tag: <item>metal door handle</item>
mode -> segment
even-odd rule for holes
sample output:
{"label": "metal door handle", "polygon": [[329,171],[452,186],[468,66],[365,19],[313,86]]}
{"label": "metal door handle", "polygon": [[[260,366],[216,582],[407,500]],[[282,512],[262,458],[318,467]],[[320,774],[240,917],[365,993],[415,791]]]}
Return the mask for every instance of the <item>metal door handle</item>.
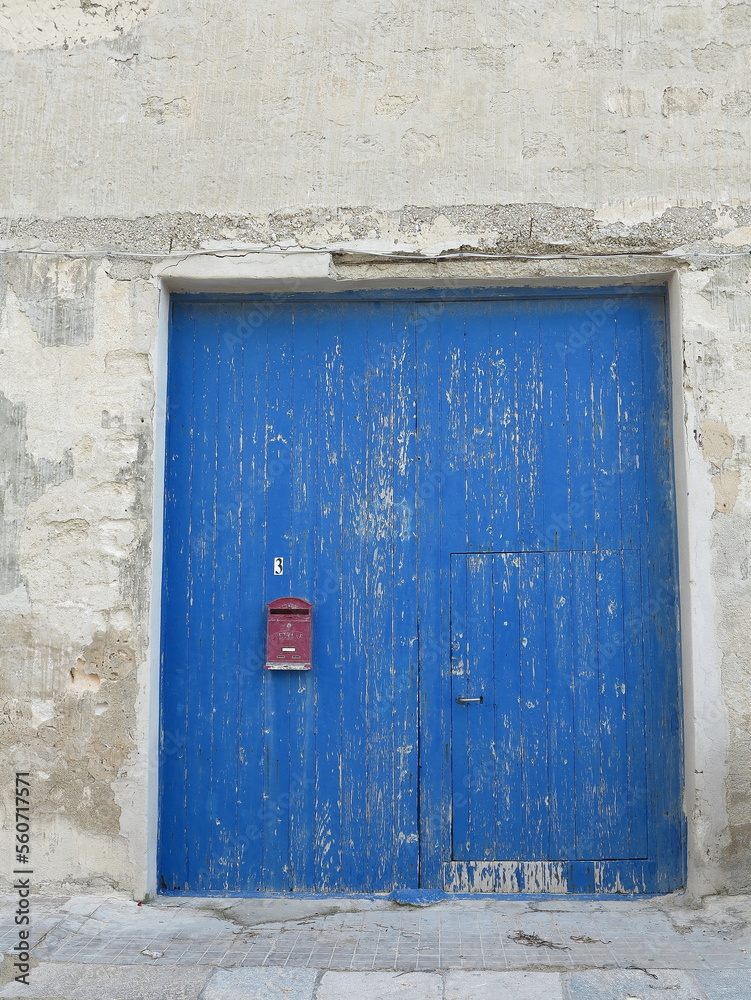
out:
{"label": "metal door handle", "polygon": [[475,702],[479,703],[483,703],[483,697],[469,697],[459,696],[456,700],[458,704],[466,704]]}

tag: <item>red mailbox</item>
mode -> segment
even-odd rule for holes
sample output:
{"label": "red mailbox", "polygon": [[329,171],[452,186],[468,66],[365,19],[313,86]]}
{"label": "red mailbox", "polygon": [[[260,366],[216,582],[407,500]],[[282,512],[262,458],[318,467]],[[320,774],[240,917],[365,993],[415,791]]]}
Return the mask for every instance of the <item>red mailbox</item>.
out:
{"label": "red mailbox", "polygon": [[312,666],[312,604],[303,599],[291,597],[285,597],[273,601],[267,604],[267,647],[265,669],[272,670],[310,670]]}

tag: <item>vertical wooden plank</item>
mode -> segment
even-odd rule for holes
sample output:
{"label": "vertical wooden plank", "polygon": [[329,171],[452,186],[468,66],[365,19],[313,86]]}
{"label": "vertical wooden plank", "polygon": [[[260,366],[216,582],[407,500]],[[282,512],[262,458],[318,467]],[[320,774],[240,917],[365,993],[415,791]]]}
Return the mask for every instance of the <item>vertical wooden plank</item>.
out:
{"label": "vertical wooden plank", "polygon": [[596,642],[598,610],[596,596],[596,555],[591,552],[572,553],[573,603],[572,628],[573,647],[576,652],[574,703],[574,740],[576,751],[576,803],[577,859],[597,859],[599,847],[599,823],[602,812],[601,797],[599,747],[600,737],[599,700],[599,674]]}
{"label": "vertical wooden plank", "polygon": [[623,558],[624,635],[627,731],[628,787],[628,857],[646,858],[647,840],[646,748],[644,626],[642,610],[642,561],[645,557],[646,522],[645,443],[645,398],[642,373],[642,338],[640,301],[625,299],[620,302],[614,317],[618,350],[618,367],[620,402],[619,437]]}
{"label": "vertical wooden plank", "polygon": [[[317,302],[298,302],[294,310],[294,332],[295,366],[292,374],[292,416],[290,465],[291,491],[290,586],[293,594],[311,601],[315,629],[319,629],[318,613],[320,606],[317,599],[318,555],[316,548],[320,502],[318,478],[319,450],[327,446],[320,433],[327,427],[321,420],[321,402],[319,394],[320,337],[325,317]],[[315,861],[311,832],[315,827],[316,743],[316,678],[327,665],[319,660],[310,671],[290,672],[290,773],[288,795],[290,851],[290,886],[295,891],[315,889]]]}
{"label": "vertical wooden plank", "polygon": [[491,439],[488,463],[490,468],[492,505],[489,512],[491,517],[493,546],[495,551],[516,551],[520,548],[518,526],[518,514],[520,503],[516,474],[516,458],[518,425],[516,406],[516,304],[513,300],[505,303],[491,302],[488,309],[489,337],[489,396]]}
{"label": "vertical wooden plank", "polygon": [[394,886],[417,886],[419,857],[418,822],[418,755],[419,749],[418,716],[417,606],[415,588],[417,545],[415,520],[417,403],[416,396],[416,349],[412,302],[406,301],[398,304],[393,315],[395,351],[394,364],[394,432],[392,458],[393,470],[393,561],[392,602],[394,621],[393,643],[394,673],[393,696],[393,758],[395,795],[393,824],[394,862],[391,878]]}
{"label": "vertical wooden plank", "polygon": [[211,720],[212,792],[214,822],[211,829],[211,851],[215,866],[214,889],[228,891],[236,888],[238,877],[238,826],[237,803],[238,794],[239,674],[240,662],[238,627],[240,615],[240,516],[242,497],[242,413],[243,399],[242,344],[229,343],[223,334],[231,320],[228,308],[216,309],[214,332],[218,362],[216,376],[218,386],[216,434],[217,464],[215,486],[215,564],[214,643],[212,653],[213,708]]}
{"label": "vertical wooden plank", "polygon": [[346,405],[353,390],[349,383],[354,374],[346,368],[342,350],[342,340],[350,331],[345,305],[318,307],[321,377],[318,464],[319,496],[317,554],[318,561],[314,634],[314,682],[316,686],[316,755],[315,818],[313,849],[317,885],[323,893],[345,888],[342,878],[343,833],[341,819],[345,788],[342,779],[342,725],[347,716],[343,691],[343,676],[357,667],[344,662],[343,641],[345,626],[343,616],[345,541],[342,519]]}
{"label": "vertical wooden plank", "polygon": [[543,439],[543,380],[541,350],[541,334],[537,303],[517,304],[515,346],[516,366],[517,434],[515,445],[516,479],[519,503],[519,550],[535,550],[545,533],[542,482],[542,464],[540,450]]}
{"label": "vertical wooden plank", "polygon": [[211,826],[213,822],[211,723],[213,708],[213,665],[216,562],[216,507],[217,451],[216,428],[218,399],[216,330],[210,310],[195,306],[196,347],[194,389],[195,434],[192,461],[200,474],[192,478],[190,540],[192,551],[190,591],[192,632],[189,650],[191,680],[188,695],[189,741],[192,760],[189,770],[187,806],[188,848],[188,885],[194,892],[212,889],[215,861],[211,852]]}
{"label": "vertical wooden plank", "polygon": [[596,543],[594,420],[594,396],[591,337],[587,336],[578,303],[573,303],[566,313],[565,351],[567,360],[568,390],[570,421],[569,457],[571,508],[571,547],[582,551],[581,555],[572,553],[573,604],[572,625],[573,648],[576,652],[574,684],[574,721],[577,859],[597,858],[597,833],[600,815],[599,706],[599,678],[596,644],[596,626],[598,611],[596,599],[595,558],[586,550],[594,550]]}
{"label": "vertical wooden plank", "polygon": [[628,849],[628,794],[623,792],[628,788],[626,689],[624,630],[623,569],[620,550],[598,551],[596,558],[598,618],[597,625],[597,643],[599,670],[599,709],[600,723],[599,746],[594,748],[600,755],[601,808],[598,859],[626,858]]}
{"label": "vertical wooden plank", "polygon": [[[427,669],[438,675],[440,685],[435,695],[440,699],[440,707],[433,705],[431,714],[423,717],[437,719],[442,715],[446,721],[461,707],[450,701],[450,691],[446,682],[450,660],[446,645],[449,634],[451,554],[468,551],[469,532],[467,495],[471,485],[467,480],[469,396],[467,361],[468,315],[463,302],[445,302],[439,315],[439,354],[426,361],[438,366],[438,382],[435,399],[430,401],[437,410],[434,420],[434,452],[428,447],[428,462],[422,462],[419,472],[425,477],[419,491],[423,504],[433,509],[438,525],[438,544],[419,566],[421,577],[429,559],[436,576],[435,589],[426,602],[426,615],[421,621],[421,647],[424,642],[432,657]],[[444,792],[442,825],[450,814]],[[436,755],[427,765],[433,770],[440,767],[440,757]],[[445,752],[452,753],[450,730],[444,730],[442,737],[450,743]],[[423,848],[426,853],[435,850],[434,843],[424,843]],[[468,808],[468,835],[471,836],[471,815]],[[461,793],[468,795],[466,780]]]}
{"label": "vertical wooden plank", "polygon": [[[433,402],[438,406],[439,420],[439,449],[434,460],[431,455],[422,464],[423,479],[420,485],[420,492],[427,505],[434,505],[440,522],[441,540],[440,567],[444,602],[448,594],[448,582],[446,575],[449,571],[448,552],[469,551],[468,491],[472,485],[468,480],[469,442],[469,399],[471,392],[467,367],[467,318],[462,303],[445,303],[441,316],[441,341],[439,398]],[[441,625],[448,621],[444,614]]]}
{"label": "vertical wooden plank", "polygon": [[569,411],[569,457],[571,509],[571,549],[593,550],[596,543],[595,510],[594,453],[594,421],[593,417],[594,397],[592,378],[591,341],[582,334],[576,317],[570,310],[565,318],[568,326],[566,344]]}
{"label": "vertical wooden plank", "polygon": [[[538,542],[539,550],[559,551],[571,548],[571,520],[572,504],[578,502],[578,497],[571,496],[571,469],[569,457],[569,445],[571,430],[568,393],[568,354],[565,341],[565,311],[563,319],[556,310],[557,302],[553,301],[542,306],[540,315],[543,390],[542,397],[542,418],[541,489],[543,512],[542,530]],[[561,570],[563,564],[556,562],[551,565]]]}
{"label": "vertical wooden plank", "polygon": [[639,549],[645,544],[645,505],[646,499],[645,464],[645,398],[642,371],[642,336],[640,306],[639,300],[627,299],[618,303],[618,308],[613,317],[617,347],[617,367],[619,400],[618,441],[621,508],[621,538],[625,549]]}
{"label": "vertical wooden plank", "polygon": [[511,859],[518,858],[523,832],[522,767],[522,699],[520,590],[520,557],[518,553],[503,553],[493,560],[493,658],[495,697],[495,745],[498,756],[497,773],[498,791],[496,799],[496,859]]}
{"label": "vertical wooden plank", "polygon": [[624,644],[626,699],[627,753],[627,846],[625,856],[631,858],[646,858],[648,849],[645,691],[644,628],[642,606],[641,551],[627,548],[623,554]]}
{"label": "vertical wooden plank", "polygon": [[593,433],[593,462],[596,520],[595,538],[597,547],[602,550],[621,549],[621,493],[619,447],[619,435],[622,403],[619,382],[618,353],[614,319],[609,319],[599,324],[592,339]]}
{"label": "vertical wooden plank", "polygon": [[401,390],[401,373],[395,371],[397,346],[394,335],[394,304],[387,301],[367,303],[365,356],[367,368],[366,385],[367,430],[364,493],[361,498],[358,527],[364,538],[365,556],[359,597],[363,604],[362,650],[366,665],[364,680],[365,700],[365,723],[361,753],[365,760],[367,789],[362,836],[360,851],[364,856],[368,889],[385,889],[393,886],[393,870],[395,866],[393,827],[397,793],[395,769],[395,664],[394,651],[395,629],[393,599],[394,539],[394,507],[395,397]]}
{"label": "vertical wooden plank", "polygon": [[[266,550],[265,555],[266,601],[289,594],[293,579],[291,538],[293,534],[291,495],[293,378],[295,363],[293,307],[276,314],[269,324],[267,371],[268,386],[265,445],[266,479]],[[266,671],[264,677],[264,728],[267,754],[265,783],[263,847],[263,882],[269,889],[286,890],[290,888],[289,865],[290,850],[289,831],[290,743],[290,707],[296,681],[293,673]],[[285,575],[272,576],[273,559],[277,557],[284,558]]]}
{"label": "vertical wooden plank", "polygon": [[369,569],[367,469],[371,458],[367,355],[367,305],[354,302],[348,312],[346,330],[340,344],[347,384],[344,400],[340,514],[339,530],[343,548],[342,583],[342,737],[340,765],[342,769],[341,841],[342,851],[342,889],[354,891],[369,888],[366,854],[363,850],[362,837],[366,826],[368,790],[365,749],[367,732],[366,677],[373,660],[373,651],[368,648],[370,611],[365,596]]}
{"label": "vertical wooden plank", "polygon": [[444,502],[445,491],[463,498],[463,423],[457,397],[463,398],[463,361],[460,348],[463,341],[463,323],[457,331],[456,307],[447,302],[415,303],[415,326],[417,350],[417,577],[421,728],[420,733],[420,885],[428,887],[443,887],[441,862],[450,856],[451,765],[450,754],[451,695],[449,638],[450,582],[450,552],[464,549],[455,539],[465,533],[465,508]]}
{"label": "vertical wooden plank", "polygon": [[465,543],[467,551],[492,551],[498,547],[495,534],[495,501],[497,496],[503,493],[503,489],[494,490],[493,447],[493,413],[491,399],[492,391],[490,302],[471,302],[465,304],[466,314],[465,324],[466,416],[466,483],[467,535]]}
{"label": "vertical wooden plank", "polygon": [[569,411],[569,344],[567,336],[572,310],[554,299],[542,305],[540,311],[543,399],[541,471],[543,518],[539,548],[551,551],[545,558],[545,627],[548,668],[548,736],[550,760],[549,779],[549,857],[570,859],[576,856],[576,802],[574,719],[575,659],[572,636],[571,554],[565,551],[572,547],[571,527],[573,514],[579,511],[579,490],[573,491],[570,455],[571,415]]}
{"label": "vertical wooden plank", "polygon": [[543,533],[539,544],[542,549],[553,550],[545,557],[546,597],[546,643],[548,659],[548,730],[550,761],[550,857],[568,859],[576,856],[576,808],[574,704],[576,657],[572,639],[573,602],[570,551],[572,544],[572,517],[578,516],[581,484],[573,485],[570,455],[571,419],[569,396],[569,342],[567,334],[571,327],[572,309],[552,300],[541,309],[541,342],[543,377],[543,439],[542,443]]}
{"label": "vertical wooden plank", "polygon": [[596,517],[595,523],[597,608],[598,612],[597,654],[598,658],[600,735],[594,752],[599,752],[600,764],[601,808],[598,858],[622,857],[626,850],[623,836],[627,831],[625,808],[628,799],[623,794],[627,779],[625,719],[625,673],[623,643],[622,567],[619,553],[622,543],[621,523],[620,438],[621,401],[615,319],[607,317],[595,325],[589,339],[592,345],[593,425],[593,482]]}
{"label": "vertical wooden plank", "polygon": [[[520,703],[521,722],[522,844],[521,857],[532,860],[546,857],[549,837],[547,808],[548,790],[547,735],[547,663],[545,651],[544,576],[541,556],[519,555],[520,650],[519,655],[521,678]],[[516,390],[518,428],[516,446],[516,479],[519,502],[519,549],[535,549],[545,532],[541,472],[541,446],[543,439],[543,388],[539,307],[527,302],[517,305],[515,346]]]}
{"label": "vertical wooden plank", "polygon": [[193,382],[194,336],[192,315],[187,304],[173,303],[169,341],[165,489],[161,640],[161,694],[159,852],[158,866],[159,888],[165,890],[182,889],[186,881],[188,769],[191,763],[188,757],[188,692],[190,681],[189,649],[191,626],[189,594],[186,582],[191,578],[190,505],[185,498],[192,493],[193,403]]}
{"label": "vertical wooden plank", "polygon": [[[446,672],[445,643],[450,607],[452,553],[458,563],[470,546],[469,535],[477,527],[474,521],[470,529],[470,492],[474,484],[468,478],[471,396],[467,333],[473,334],[469,313],[461,303],[447,302],[442,305],[437,333],[438,352],[425,357],[426,367],[437,366],[438,379],[433,398],[424,397],[425,406],[419,412],[419,433],[424,435],[423,460],[419,467],[421,507],[432,510],[439,534],[435,546],[421,548],[420,577],[426,570],[434,575],[434,591],[421,608],[421,649],[425,650],[423,677],[430,672],[438,675],[438,682],[432,685],[436,702],[431,706],[431,717],[451,719],[450,730],[444,733],[447,753],[459,753],[460,769],[453,774],[460,784],[452,790],[461,804],[460,828],[453,838],[455,857],[468,857],[456,851],[474,851],[471,806],[471,729],[467,706],[459,706],[453,697],[454,677],[449,691],[440,679]],[[464,571],[463,611],[465,691],[471,656],[468,619],[471,614],[469,592],[469,566]],[[436,747],[423,768],[423,774],[441,767]],[[424,862],[437,843],[423,840],[422,849]],[[443,816],[453,815],[448,812],[444,805]]]}
{"label": "vertical wooden plank", "polygon": [[494,549],[503,555],[494,556],[492,564],[492,668],[494,695],[495,800],[494,857],[500,860],[518,857],[522,832],[521,690],[519,580],[518,552],[521,546],[520,511],[526,500],[520,492],[521,484],[517,475],[519,438],[517,353],[518,303],[513,301],[489,304],[490,343],[489,352],[491,427],[492,440],[489,458],[492,485],[489,506]]}
{"label": "vertical wooden plank", "polygon": [[452,859],[474,859],[470,825],[470,751],[471,729],[468,706],[458,705],[456,698],[470,696],[469,677],[470,673],[471,637],[468,626],[468,557],[462,553],[450,556],[451,581],[450,585],[451,675],[451,716],[452,818]]}
{"label": "vertical wooden plank", "polygon": [[234,307],[222,336],[237,348],[237,339],[243,344],[242,354],[244,394],[241,427],[242,453],[242,499],[239,528],[240,568],[240,616],[238,625],[240,648],[240,679],[238,736],[238,889],[251,892],[264,888],[262,873],[266,817],[264,809],[267,763],[264,709],[265,614],[267,562],[266,537],[266,486],[267,368],[269,327],[272,322],[253,328],[245,326],[249,306],[240,304]]}
{"label": "vertical wooden plank", "polygon": [[[467,682],[465,686],[468,697],[481,697],[483,702],[452,706],[455,718],[463,713],[466,717],[467,765],[466,795],[468,799],[468,824],[469,858],[479,860],[495,857],[496,847],[497,805],[498,786],[496,768],[494,665],[493,566],[494,555],[467,555]],[[462,752],[459,746],[454,751]]]}
{"label": "vertical wooden plank", "polygon": [[545,586],[544,557],[540,554],[519,555],[520,565],[519,596],[520,608],[520,643],[522,727],[521,740],[524,849],[521,857],[531,860],[548,858],[549,835],[548,784],[549,749],[548,744],[548,709],[547,654],[545,642]]}
{"label": "vertical wooden plank", "polygon": [[546,591],[546,644],[548,660],[548,728],[550,771],[550,858],[569,859],[576,857],[576,808],[574,698],[577,655],[573,644],[572,619],[574,608],[574,597],[572,585],[572,554],[568,552],[552,552],[545,556]]}

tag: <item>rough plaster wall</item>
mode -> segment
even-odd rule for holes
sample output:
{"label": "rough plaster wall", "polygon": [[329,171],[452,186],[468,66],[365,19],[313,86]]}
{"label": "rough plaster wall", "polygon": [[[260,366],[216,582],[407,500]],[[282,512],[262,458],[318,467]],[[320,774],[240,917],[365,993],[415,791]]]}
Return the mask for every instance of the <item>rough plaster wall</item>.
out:
{"label": "rough plaster wall", "polygon": [[[669,206],[745,200],[751,87],[746,81],[751,49],[751,17],[747,3],[719,0],[645,3],[641,0],[528,4],[522,0],[430,0],[426,2],[323,0],[307,4],[193,0],[81,2],[72,24],[73,0],[4,0],[6,54],[0,63],[3,185],[0,214],[31,216],[127,216],[172,212],[261,214],[313,205],[399,209],[404,205],[548,203],[600,210],[602,206],[638,203],[648,214]],[[20,139],[28,155],[11,152]]]}
{"label": "rough plaster wall", "polygon": [[68,49],[72,46],[91,44],[99,40],[116,38],[139,23],[150,12],[156,10],[156,2],[145,0],[47,0],[47,2],[30,4],[21,0],[1,0],[0,5],[0,30],[6,41],[5,47],[18,51],[54,47]]}
{"label": "rough plaster wall", "polygon": [[138,840],[126,842],[118,797],[126,778],[142,783],[145,723],[136,721],[136,704],[146,648],[142,609],[148,594],[149,554],[142,545],[150,527],[150,455],[154,391],[149,354],[153,332],[145,318],[154,310],[155,290],[143,282],[110,280],[104,266],[65,260],[22,260],[5,266],[0,335],[0,432],[2,439],[3,532],[0,536],[0,627],[4,665],[0,725],[2,772],[30,769],[34,776],[34,847],[41,883],[131,890]]}
{"label": "rough plaster wall", "polygon": [[[698,804],[700,827],[706,826],[706,854],[717,863],[716,887],[738,891],[751,885],[751,797],[748,778],[751,771],[751,586],[748,560],[751,549],[751,466],[749,451],[751,436],[751,270],[745,261],[687,275],[683,283],[686,343],[684,352],[687,420],[702,453],[700,476],[709,483],[707,510],[712,564],[699,567],[704,587],[708,576],[715,592],[719,651],[720,685],[710,681],[705,689],[705,698],[697,703],[698,724],[705,734],[706,755],[697,765],[710,786],[716,780],[725,790],[726,817],[713,811],[706,801]],[[727,724],[728,752],[721,760],[714,750]]]}
{"label": "rough plaster wall", "polygon": [[[35,815],[39,884],[49,888],[92,886],[141,893],[146,884],[148,630],[155,395],[153,358],[157,326],[157,288],[150,274],[159,254],[190,248],[272,243],[432,251],[460,248],[519,252],[740,251],[751,249],[751,195],[748,166],[751,141],[751,3],[719,0],[493,3],[483,0],[258,5],[239,0],[0,0],[0,249],[113,249],[144,252],[144,258],[0,255],[0,620],[3,666],[0,718],[3,774],[27,765],[37,776]],[[684,358],[683,416],[688,434],[686,483],[693,531],[682,553],[690,580],[692,621],[683,623],[695,673],[687,687],[692,862],[698,891],[751,888],[749,769],[751,765],[751,632],[749,567],[751,306],[748,260],[687,259],[679,266]],[[528,263],[399,266],[414,277],[547,275],[553,266]],[[333,271],[339,278],[394,276],[394,267],[339,260]],[[635,267],[615,261],[563,265],[554,273],[616,275]]]}

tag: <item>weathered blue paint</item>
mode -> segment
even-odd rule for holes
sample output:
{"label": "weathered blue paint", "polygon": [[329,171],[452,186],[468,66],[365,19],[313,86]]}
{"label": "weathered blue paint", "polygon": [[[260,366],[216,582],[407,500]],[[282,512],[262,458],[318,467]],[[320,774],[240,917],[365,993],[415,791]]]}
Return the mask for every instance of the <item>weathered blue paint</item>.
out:
{"label": "weathered blue paint", "polygon": [[[660,892],[684,881],[675,530],[663,289],[597,293],[414,293],[249,299],[175,297],[170,335],[162,647],[162,742],[159,877],[164,892],[382,892],[415,887],[462,892]],[[312,672],[263,672],[265,602],[293,593],[315,603]],[[277,556],[284,557],[285,575],[271,572]]]}

